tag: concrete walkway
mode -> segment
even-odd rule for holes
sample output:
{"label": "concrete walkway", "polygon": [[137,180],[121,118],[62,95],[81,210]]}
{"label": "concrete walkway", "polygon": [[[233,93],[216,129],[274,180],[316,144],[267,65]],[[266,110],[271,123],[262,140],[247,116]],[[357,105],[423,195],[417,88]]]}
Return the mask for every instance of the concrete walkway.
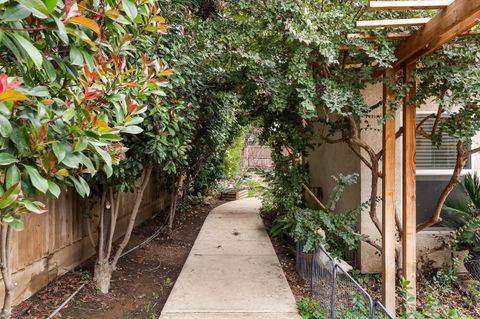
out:
{"label": "concrete walkway", "polygon": [[211,211],[202,228],[161,314],[160,319],[226,319],[231,318],[240,319],[300,319],[294,298],[259,214],[260,203],[259,199],[244,199],[222,205]]}

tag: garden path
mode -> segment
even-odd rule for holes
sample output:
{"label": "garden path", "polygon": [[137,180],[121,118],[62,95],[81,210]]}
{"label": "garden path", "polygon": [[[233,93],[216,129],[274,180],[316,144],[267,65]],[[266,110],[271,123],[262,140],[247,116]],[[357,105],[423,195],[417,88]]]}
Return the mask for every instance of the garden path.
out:
{"label": "garden path", "polygon": [[211,211],[200,232],[177,281],[163,309],[160,319],[221,319],[225,318],[248,319],[295,319],[299,317],[294,298],[259,214],[260,200],[252,198],[230,202],[220,206]]}

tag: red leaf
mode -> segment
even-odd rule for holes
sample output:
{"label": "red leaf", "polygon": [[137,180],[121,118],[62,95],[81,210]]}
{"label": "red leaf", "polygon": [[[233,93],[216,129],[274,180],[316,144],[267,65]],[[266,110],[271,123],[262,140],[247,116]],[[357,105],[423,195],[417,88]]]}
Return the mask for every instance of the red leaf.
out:
{"label": "red leaf", "polygon": [[42,127],[39,134],[38,141],[38,142],[42,142],[45,136],[46,131],[46,127],[44,126],[42,126]]}

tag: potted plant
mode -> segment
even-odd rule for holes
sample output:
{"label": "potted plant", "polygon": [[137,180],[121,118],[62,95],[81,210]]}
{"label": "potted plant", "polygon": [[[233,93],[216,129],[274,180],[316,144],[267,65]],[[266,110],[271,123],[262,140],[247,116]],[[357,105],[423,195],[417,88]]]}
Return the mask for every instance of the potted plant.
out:
{"label": "potted plant", "polygon": [[449,201],[446,205],[442,224],[454,230],[447,242],[448,246],[457,251],[468,251],[468,255],[464,261],[465,267],[474,278],[480,281],[480,179],[476,173],[466,175],[464,180],[461,184],[462,191],[465,196],[462,200],[453,201]]}
{"label": "potted plant", "polygon": [[222,192],[221,196],[223,200],[232,201],[246,198],[248,195],[248,190],[244,189],[243,182],[243,178],[239,177],[235,179],[233,186],[227,189]]}

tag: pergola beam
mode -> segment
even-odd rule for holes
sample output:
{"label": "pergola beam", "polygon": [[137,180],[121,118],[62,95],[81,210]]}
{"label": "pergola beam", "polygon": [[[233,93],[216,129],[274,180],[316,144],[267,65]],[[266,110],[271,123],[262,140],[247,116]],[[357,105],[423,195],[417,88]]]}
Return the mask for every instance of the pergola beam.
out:
{"label": "pergola beam", "polygon": [[389,69],[384,72],[383,95],[383,115],[385,119],[390,114],[391,119],[385,121],[383,125],[383,146],[382,171],[383,175],[382,184],[382,195],[383,201],[382,210],[382,264],[383,286],[382,292],[384,305],[390,314],[395,314],[396,294],[396,225],[396,149],[396,130],[395,111],[392,106],[395,99],[392,91],[391,86],[395,81],[395,73],[393,69]]}
{"label": "pergola beam", "polygon": [[[396,40],[404,40],[410,37],[413,33],[408,31],[404,31],[402,32],[390,32],[385,35],[385,38],[389,40],[395,41]],[[369,40],[373,41],[379,39],[379,36],[375,34],[369,33],[354,33],[350,34],[347,34],[347,39],[358,39]],[[477,36],[480,35],[480,32],[476,32],[470,31],[459,35],[459,37]]]}
{"label": "pergola beam", "polygon": [[356,28],[376,28],[393,27],[416,26],[420,26],[424,25],[429,22],[431,18],[411,18],[407,19],[392,19],[378,20],[374,20],[356,21]]}
{"label": "pergola beam", "polygon": [[[376,40],[380,37],[374,34],[362,33],[352,33],[354,34],[349,34],[347,35],[347,39],[357,39],[372,40]],[[390,32],[386,34],[386,38],[388,39],[395,40],[402,40],[407,38],[411,36],[411,32],[404,31],[406,32]]]}
{"label": "pergola beam", "polygon": [[[403,105],[403,156],[402,160],[403,172],[402,212],[403,218],[402,224],[403,228],[402,239],[402,258],[403,276],[410,284],[410,293],[416,299],[416,269],[417,265],[416,252],[416,227],[417,223],[416,218],[416,105],[412,103],[412,99],[416,93],[416,83],[414,82],[404,98]],[[404,82],[412,81],[415,64],[404,65]]]}
{"label": "pergola beam", "polygon": [[374,11],[379,10],[426,10],[443,9],[447,7],[454,1],[452,0],[434,0],[422,1],[418,0],[416,1],[371,1],[369,5],[369,9]]}
{"label": "pergola beam", "polygon": [[398,69],[404,64],[410,64],[415,62],[424,56],[434,51],[454,38],[467,32],[475,25],[480,17],[480,0],[455,0],[453,3],[436,15],[429,21],[425,25],[422,29],[416,32],[399,46],[396,51],[397,60],[394,64],[394,68]]}

